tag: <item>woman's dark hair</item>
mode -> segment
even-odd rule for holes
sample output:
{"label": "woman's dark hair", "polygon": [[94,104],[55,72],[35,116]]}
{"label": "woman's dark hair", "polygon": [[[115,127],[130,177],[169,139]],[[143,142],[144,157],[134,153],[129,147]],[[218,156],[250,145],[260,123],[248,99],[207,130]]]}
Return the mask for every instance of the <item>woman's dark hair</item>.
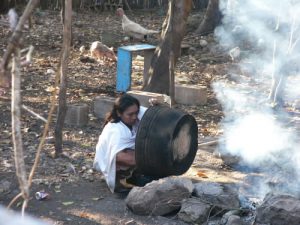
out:
{"label": "woman's dark hair", "polygon": [[122,114],[127,108],[133,105],[137,105],[139,109],[140,105],[140,104],[138,100],[132,96],[128,94],[123,94],[123,95],[119,97],[115,100],[114,105],[112,109],[106,116],[104,126],[109,122],[116,123],[120,121],[121,119],[118,115],[118,113]]}

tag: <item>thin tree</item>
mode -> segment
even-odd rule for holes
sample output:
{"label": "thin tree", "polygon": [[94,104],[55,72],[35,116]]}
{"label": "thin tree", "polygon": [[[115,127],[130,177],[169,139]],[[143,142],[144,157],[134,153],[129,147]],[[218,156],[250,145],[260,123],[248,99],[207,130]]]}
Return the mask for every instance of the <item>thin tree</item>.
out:
{"label": "thin tree", "polygon": [[199,26],[195,32],[198,34],[207,34],[213,32],[216,26],[220,23],[221,19],[221,13],[219,9],[219,0],[209,0],[209,1],[205,15]]}
{"label": "thin tree", "polygon": [[65,0],[64,4],[65,4],[63,18],[64,16],[63,22],[64,20],[63,29],[63,42],[60,69],[60,79],[59,98],[58,111],[58,115],[55,128],[55,156],[61,155],[62,151],[62,133],[67,107],[66,99],[67,81],[67,68],[69,55],[70,51],[71,41],[71,35],[72,13],[72,0]]}

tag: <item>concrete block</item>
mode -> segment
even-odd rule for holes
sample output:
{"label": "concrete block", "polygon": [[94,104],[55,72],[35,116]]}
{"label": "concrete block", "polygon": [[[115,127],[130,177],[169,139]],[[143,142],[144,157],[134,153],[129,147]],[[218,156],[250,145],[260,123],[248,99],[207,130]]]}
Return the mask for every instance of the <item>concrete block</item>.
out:
{"label": "concrete block", "polygon": [[104,119],[106,114],[111,110],[114,104],[115,100],[116,99],[112,97],[102,96],[97,96],[94,101],[94,114],[97,118],[102,119]]}
{"label": "concrete block", "polygon": [[67,110],[65,119],[65,123],[72,126],[83,126],[87,125],[88,122],[88,118],[89,108],[87,104],[83,104],[77,103],[79,104],[75,104],[69,105],[67,106]]}
{"label": "concrete block", "polygon": [[150,92],[141,91],[133,90],[132,91],[128,91],[127,94],[129,94],[138,99],[141,105],[141,106],[148,107],[150,106],[149,101],[149,99],[154,98],[156,98],[160,103],[164,103],[164,95],[162,94]]}
{"label": "concrete block", "polygon": [[207,91],[206,87],[194,85],[187,85],[182,84],[178,85],[175,85],[175,101],[180,104],[193,105],[201,105],[206,103],[207,101]]}

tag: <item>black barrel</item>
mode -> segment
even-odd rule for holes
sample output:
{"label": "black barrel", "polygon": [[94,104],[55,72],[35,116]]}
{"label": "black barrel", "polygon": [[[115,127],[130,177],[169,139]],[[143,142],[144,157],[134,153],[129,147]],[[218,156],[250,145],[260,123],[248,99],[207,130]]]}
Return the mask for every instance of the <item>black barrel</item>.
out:
{"label": "black barrel", "polygon": [[162,106],[153,106],[146,111],[140,123],[135,142],[135,156],[138,170],[143,174],[158,177],[165,177],[171,175],[180,175],[186,172],[191,165],[196,155],[198,144],[198,131],[197,124],[193,116],[181,111]]}

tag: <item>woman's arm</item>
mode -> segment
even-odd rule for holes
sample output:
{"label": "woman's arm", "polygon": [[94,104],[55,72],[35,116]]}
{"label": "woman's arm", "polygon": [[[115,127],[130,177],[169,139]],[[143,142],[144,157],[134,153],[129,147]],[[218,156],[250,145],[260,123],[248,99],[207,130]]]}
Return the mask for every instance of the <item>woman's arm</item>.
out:
{"label": "woman's arm", "polygon": [[135,156],[135,151],[131,149],[125,149],[118,153],[117,152],[116,158],[116,162],[118,166],[127,166],[132,167],[136,165]]}

